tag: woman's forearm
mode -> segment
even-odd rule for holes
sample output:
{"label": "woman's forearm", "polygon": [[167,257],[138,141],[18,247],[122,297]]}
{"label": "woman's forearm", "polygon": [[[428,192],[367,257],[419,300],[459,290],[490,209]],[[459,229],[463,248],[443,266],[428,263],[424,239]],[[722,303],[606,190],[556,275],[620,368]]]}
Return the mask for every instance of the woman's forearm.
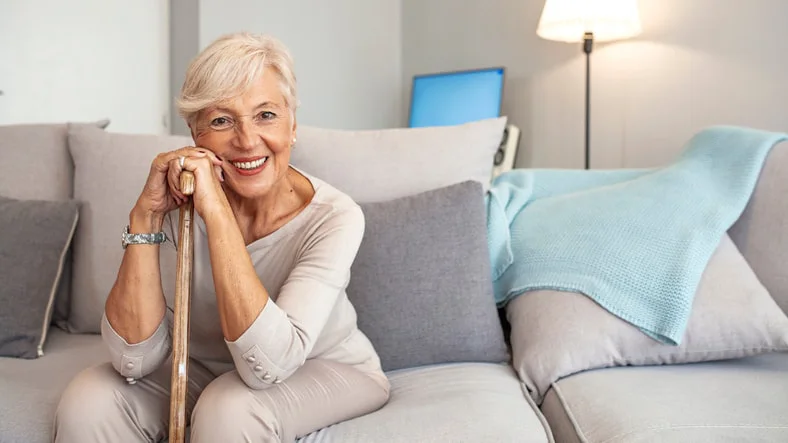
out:
{"label": "woman's forearm", "polygon": [[227,340],[234,341],[244,333],[254,322],[268,301],[268,294],[257,275],[232,211],[227,205],[205,217],[213,278],[217,297],[217,304],[223,331]]}
{"label": "woman's forearm", "polygon": [[[125,340],[131,344],[139,343],[152,335],[161,323],[166,311],[166,303],[162,289],[159,254],[160,245],[131,245],[125,250],[116,281],[106,301],[105,310],[107,319],[114,330]],[[144,214],[134,208],[130,215],[130,233],[161,232],[164,218]]]}

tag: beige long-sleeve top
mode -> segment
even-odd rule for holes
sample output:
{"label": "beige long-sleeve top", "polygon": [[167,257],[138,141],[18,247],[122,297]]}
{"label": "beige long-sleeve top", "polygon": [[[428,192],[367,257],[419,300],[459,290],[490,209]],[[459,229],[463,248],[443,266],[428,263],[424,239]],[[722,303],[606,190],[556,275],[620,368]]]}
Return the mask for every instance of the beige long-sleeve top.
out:
{"label": "beige long-sleeve top", "polygon": [[[195,214],[194,245],[194,259],[190,329],[189,356],[202,364],[216,375],[235,369],[246,384],[253,389],[262,389],[285,380],[310,358],[331,359],[357,368],[388,388],[388,380],[382,371],[379,358],[370,341],[357,326],[356,312],[346,294],[351,265],[354,260],[364,232],[364,217],[359,206],[345,194],[319,179],[300,171],[312,182],[315,192],[312,202],[291,221],[273,233],[246,246],[258,276],[269,294],[269,301],[251,326],[235,342],[224,339],[218,312],[204,221]],[[113,366],[131,382],[152,372],[166,361],[171,351],[171,315],[166,315],[153,335],[142,342],[130,345],[111,327],[105,315],[102,321],[102,336],[110,351]],[[168,306],[174,306],[168,296]]]}

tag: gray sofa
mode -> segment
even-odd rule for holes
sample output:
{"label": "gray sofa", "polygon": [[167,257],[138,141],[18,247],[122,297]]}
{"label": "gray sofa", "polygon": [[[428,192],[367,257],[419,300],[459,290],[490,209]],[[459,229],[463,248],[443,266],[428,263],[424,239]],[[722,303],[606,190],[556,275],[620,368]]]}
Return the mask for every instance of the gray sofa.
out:
{"label": "gray sofa", "polygon": [[[757,349],[738,350],[735,358],[691,348],[693,363],[662,365],[645,363],[598,364],[575,371],[552,372],[554,380],[538,371],[550,365],[542,355],[561,353],[561,342],[532,329],[544,316],[532,309],[540,298],[555,296],[544,293],[519,298],[500,311],[493,302],[485,235],[484,196],[492,168],[492,160],[506,122],[504,118],[455,127],[372,131],[340,131],[301,127],[292,163],[343,189],[362,204],[368,223],[348,292],[358,311],[359,324],[378,349],[393,386],[390,402],[379,411],[306,435],[301,442],[600,442],[788,442],[788,325],[788,269],[788,206],[784,204],[788,183],[781,178],[788,167],[788,143],[772,150],[747,210],[728,234],[745,261],[735,266],[752,270],[780,313],[761,298],[755,306],[769,328],[750,326],[721,334],[748,336],[740,345],[759,344]],[[153,154],[191,143],[184,137],[112,133],[106,122],[0,126],[0,196],[12,199],[9,211],[25,202],[28,217],[41,201],[78,201],[77,226],[58,252],[54,239],[41,254],[51,259],[35,261],[35,253],[20,253],[37,266],[37,274],[12,277],[42,281],[49,291],[0,291],[4,325],[0,325],[0,352],[19,352],[19,356],[0,357],[0,443],[34,443],[52,441],[52,417],[64,386],[82,369],[108,360],[98,326],[103,302],[122,254],[119,237]],[[721,265],[708,281],[727,278],[725,287],[736,287],[736,278]],[[621,328],[607,317],[578,334],[598,334],[602,327]],[[164,275],[174,284],[173,256],[163,256]],[[672,349],[666,362],[682,363]],[[570,350],[561,361],[570,361],[579,355]],[[13,238],[8,244],[39,245]],[[27,222],[28,232],[35,232],[35,223]],[[171,297],[172,287],[165,282],[165,292]]]}

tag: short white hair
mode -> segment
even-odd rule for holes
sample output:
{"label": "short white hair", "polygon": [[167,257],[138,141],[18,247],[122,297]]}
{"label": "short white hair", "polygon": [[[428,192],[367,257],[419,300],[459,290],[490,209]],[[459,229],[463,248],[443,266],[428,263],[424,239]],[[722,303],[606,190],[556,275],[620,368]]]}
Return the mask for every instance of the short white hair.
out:
{"label": "short white hair", "polygon": [[249,88],[262,74],[266,67],[272,67],[280,77],[283,96],[292,116],[298,106],[293,59],[289,51],[282,42],[269,35],[240,32],[219,37],[195,57],[188,67],[179,97],[176,101],[179,113],[188,123],[192,123],[200,111],[217,104],[237,97]]}

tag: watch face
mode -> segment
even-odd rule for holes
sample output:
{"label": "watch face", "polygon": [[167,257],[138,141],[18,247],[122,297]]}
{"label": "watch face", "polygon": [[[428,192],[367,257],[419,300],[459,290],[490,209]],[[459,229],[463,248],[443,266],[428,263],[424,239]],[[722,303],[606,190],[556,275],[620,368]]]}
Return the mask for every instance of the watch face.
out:
{"label": "watch face", "polygon": [[124,230],[121,236],[121,243],[123,248],[125,249],[128,244],[128,241],[127,236],[129,232],[129,226],[127,225],[124,229]]}

